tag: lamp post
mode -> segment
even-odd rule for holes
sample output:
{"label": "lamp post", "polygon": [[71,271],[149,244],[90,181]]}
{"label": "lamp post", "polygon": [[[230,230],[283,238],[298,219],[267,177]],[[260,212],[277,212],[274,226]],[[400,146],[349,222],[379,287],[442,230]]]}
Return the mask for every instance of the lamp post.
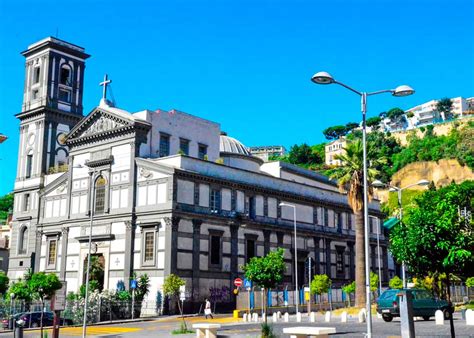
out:
{"label": "lamp post", "polygon": [[368,185],[367,162],[366,129],[366,115],[367,97],[384,93],[390,93],[394,96],[399,97],[411,95],[415,92],[411,87],[404,85],[399,86],[394,89],[381,90],[372,92],[361,92],[341,82],[337,81],[327,72],[317,72],[311,79],[314,83],[323,85],[332,84],[337,84],[342,86],[360,96],[361,100],[362,124],[363,161],[363,169],[364,183],[363,188],[364,194],[363,199],[364,203],[364,226],[365,230],[364,234],[365,254],[365,271],[366,297],[367,327],[367,337],[372,338],[371,300],[369,258],[369,239],[368,216]]}
{"label": "lamp post", "polygon": [[297,247],[296,226],[296,206],[291,204],[284,203],[280,203],[279,205],[280,207],[284,206],[288,207],[293,208],[294,234],[294,251],[295,277],[295,292],[296,310],[296,314],[298,314],[299,306],[298,284],[297,261]]}
{"label": "lamp post", "polygon": [[[89,174],[90,178],[89,183],[89,188],[90,204],[89,209],[90,215],[89,232],[88,245],[87,268],[86,273],[85,292],[84,311],[83,320],[82,337],[86,338],[87,320],[88,303],[89,285],[89,279],[91,259],[92,235],[92,230],[94,213],[95,195],[95,185],[96,181],[95,179],[95,175],[97,171],[89,167]],[[82,168],[87,167],[87,165],[79,165],[72,168]]]}
{"label": "lamp post", "polygon": [[[402,197],[402,191],[411,187],[418,186],[425,186],[429,185],[429,181],[425,179],[421,179],[417,183],[411,184],[402,188],[383,183],[379,180],[375,180],[372,184],[372,186],[377,187],[388,187],[390,192],[397,192],[399,209],[399,219],[401,223],[402,221],[403,214]],[[403,288],[407,288],[406,271],[405,263],[403,261],[402,264],[402,274]]]}

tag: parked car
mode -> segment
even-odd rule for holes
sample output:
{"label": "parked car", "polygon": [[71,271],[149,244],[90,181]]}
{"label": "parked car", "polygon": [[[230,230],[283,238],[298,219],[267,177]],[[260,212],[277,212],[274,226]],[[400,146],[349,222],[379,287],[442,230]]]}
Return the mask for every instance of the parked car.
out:
{"label": "parked car", "polygon": [[[27,312],[16,314],[14,315],[15,321],[21,320],[20,319],[24,321],[24,327],[29,328],[35,328],[41,326],[41,311],[35,311],[33,312]],[[43,315],[43,326],[45,327],[53,325],[54,317],[54,313],[49,311],[45,311]],[[11,320],[8,318],[2,320],[2,324],[4,329],[12,329],[11,324]],[[60,325],[72,325],[73,323],[71,319],[60,318]]]}
{"label": "parked car", "polygon": [[[2,319],[2,325],[3,329],[12,329],[12,324],[11,317],[6,317]],[[14,319],[15,321],[19,320],[19,317],[24,313],[22,312],[23,313],[18,313],[14,315]]]}
{"label": "parked car", "polygon": [[[439,310],[443,311],[444,317],[445,319],[449,319],[452,314],[453,310],[449,305],[447,301],[436,299],[429,291],[422,289],[403,289],[406,291],[411,293],[413,297],[413,317],[421,317],[425,320],[428,320],[435,315],[435,311]],[[396,289],[389,289],[382,293],[377,302],[377,312],[381,314],[384,321],[388,322],[392,321],[394,317],[400,317],[399,306],[399,300],[398,293],[402,290]]]}

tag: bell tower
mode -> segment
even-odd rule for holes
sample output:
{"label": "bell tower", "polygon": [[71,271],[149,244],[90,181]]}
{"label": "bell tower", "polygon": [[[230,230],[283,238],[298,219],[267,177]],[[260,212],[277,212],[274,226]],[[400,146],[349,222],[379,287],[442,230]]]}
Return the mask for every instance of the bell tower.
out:
{"label": "bell tower", "polygon": [[20,131],[17,172],[14,190],[14,204],[12,238],[10,257],[10,275],[16,279],[28,268],[38,269],[34,262],[39,204],[38,192],[46,185],[48,175],[67,171],[68,150],[63,140],[66,135],[82,118],[83,107],[82,103],[85,65],[85,61],[89,56],[83,48],[65,41],[53,37],[49,37],[32,44],[22,54],[26,60],[22,110],[16,116],[20,121]]}

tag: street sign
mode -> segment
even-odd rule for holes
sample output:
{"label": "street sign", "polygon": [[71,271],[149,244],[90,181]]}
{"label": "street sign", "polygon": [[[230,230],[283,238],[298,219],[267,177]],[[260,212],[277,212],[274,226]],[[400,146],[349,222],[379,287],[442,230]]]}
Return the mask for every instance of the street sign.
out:
{"label": "street sign", "polygon": [[241,278],[237,278],[234,280],[234,284],[237,288],[238,287],[242,286],[243,282]]}
{"label": "street sign", "polygon": [[62,285],[61,289],[57,290],[56,291],[53,298],[53,304],[52,308],[56,311],[61,311],[65,310],[66,306],[67,285],[66,281],[61,281]]}
{"label": "street sign", "polygon": [[136,289],[137,287],[137,281],[135,280],[131,280],[131,287],[132,289]]}
{"label": "street sign", "polygon": [[310,299],[310,288],[308,287],[304,287],[304,289],[305,301],[309,301]]}
{"label": "street sign", "polygon": [[180,300],[183,301],[186,299],[185,286],[183,285],[181,286],[180,287]]}
{"label": "street sign", "polygon": [[244,287],[249,291],[251,290],[252,286],[252,282],[250,280],[246,279],[244,279]]}

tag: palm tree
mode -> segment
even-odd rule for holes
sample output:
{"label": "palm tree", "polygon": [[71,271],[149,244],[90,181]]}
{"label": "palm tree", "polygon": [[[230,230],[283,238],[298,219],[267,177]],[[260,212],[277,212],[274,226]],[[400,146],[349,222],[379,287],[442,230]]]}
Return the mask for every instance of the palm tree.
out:
{"label": "palm tree", "polygon": [[[348,202],[355,215],[355,254],[356,258],[355,279],[356,288],[355,295],[355,307],[363,307],[366,301],[365,288],[365,261],[364,238],[364,226],[363,203],[364,192],[363,175],[363,146],[361,140],[359,139],[349,143],[344,149],[345,153],[336,155],[335,159],[341,161],[341,166],[333,169],[330,179],[337,179],[340,190],[347,191]],[[368,181],[371,182],[378,176],[378,171],[374,168],[386,161],[384,158],[368,161]],[[369,197],[373,190],[369,188]],[[370,148],[370,143],[367,147]]]}

